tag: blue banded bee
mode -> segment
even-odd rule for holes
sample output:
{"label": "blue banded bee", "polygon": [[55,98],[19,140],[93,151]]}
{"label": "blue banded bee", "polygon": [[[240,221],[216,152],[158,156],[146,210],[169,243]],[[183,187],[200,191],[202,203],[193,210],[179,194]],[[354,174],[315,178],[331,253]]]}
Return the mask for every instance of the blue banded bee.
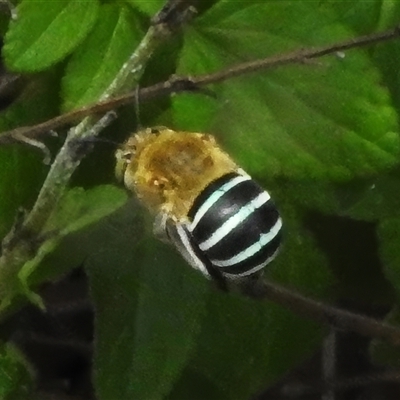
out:
{"label": "blue banded bee", "polygon": [[116,176],[155,214],[154,233],[161,239],[173,244],[191,266],[201,271],[206,277],[215,279],[219,283],[259,275],[264,267],[275,258],[280,245],[282,222],[277,210],[269,195],[218,146],[213,136],[201,133],[178,132],[164,127],[156,127],[142,130],[131,136],[116,153]]}

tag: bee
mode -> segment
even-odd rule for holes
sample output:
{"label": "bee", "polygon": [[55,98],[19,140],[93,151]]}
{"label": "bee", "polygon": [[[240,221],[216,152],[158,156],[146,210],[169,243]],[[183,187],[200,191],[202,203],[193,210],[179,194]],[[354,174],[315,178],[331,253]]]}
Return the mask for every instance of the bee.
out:
{"label": "bee", "polygon": [[163,127],[154,127],[142,130],[132,135],[116,152],[116,176],[131,191],[155,214],[154,232],[158,238],[172,244],[192,267],[200,271],[208,278],[216,280],[223,289],[226,282],[260,275],[263,268],[275,258],[280,247],[282,222],[276,207],[269,194],[232,160],[230,156],[219,147],[214,137],[208,134],[176,131]]}

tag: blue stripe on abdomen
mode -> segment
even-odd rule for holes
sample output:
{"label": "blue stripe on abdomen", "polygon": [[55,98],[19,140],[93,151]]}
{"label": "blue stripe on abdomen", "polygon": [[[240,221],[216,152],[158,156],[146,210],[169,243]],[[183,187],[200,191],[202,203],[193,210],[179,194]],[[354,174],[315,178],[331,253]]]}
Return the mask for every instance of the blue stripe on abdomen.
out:
{"label": "blue stripe on abdomen", "polygon": [[[247,257],[242,257],[241,261],[235,259],[243,253],[236,253],[229,259],[215,261],[211,259],[211,263],[223,274],[242,274],[260,265],[260,269],[269,263],[273,259],[271,259],[276,253],[280,245],[281,239],[281,225],[280,218],[277,222],[276,230],[273,232],[272,239],[265,239],[265,234],[263,235],[248,248],[242,252],[248,251]],[[231,264],[227,266],[217,265],[225,262]]]}
{"label": "blue stripe on abdomen", "polygon": [[250,216],[243,221],[243,223],[232,230],[217,244],[208,250],[206,251],[209,258],[212,259],[223,259],[230,258],[232,255],[243,251],[257,241],[262,234],[267,234],[274,225],[278,219],[279,215],[273,202],[270,200],[261,207],[254,210]]}
{"label": "blue stripe on abdomen", "polygon": [[[232,217],[236,215],[241,209],[260,194],[265,192],[253,181],[251,180],[245,180],[232,187],[221,196],[218,199],[207,211],[202,217],[195,227],[194,230],[190,225],[189,227],[195,240],[200,244],[209,238],[215,231]],[[214,191],[218,191],[221,189],[214,186]]]}

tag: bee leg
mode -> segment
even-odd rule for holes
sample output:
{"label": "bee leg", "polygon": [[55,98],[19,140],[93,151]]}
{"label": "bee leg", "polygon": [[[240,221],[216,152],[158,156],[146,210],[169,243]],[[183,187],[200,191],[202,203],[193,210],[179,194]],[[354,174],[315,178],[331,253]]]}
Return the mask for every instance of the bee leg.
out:
{"label": "bee leg", "polygon": [[188,263],[194,268],[201,271],[206,277],[212,280],[217,289],[227,292],[229,289],[225,278],[218,269],[212,266],[193,240],[185,225],[174,222],[168,214],[164,212],[161,212],[156,215],[153,225],[153,232],[156,238],[168,244],[172,244]]}
{"label": "bee leg", "polygon": [[196,249],[196,253],[199,259],[202,264],[204,270],[207,271],[208,276],[212,281],[215,287],[219,290],[226,292],[230,291],[227,280],[219,270],[213,266],[209,260],[205,256],[198,247],[196,243],[191,239],[191,245],[193,249]]}
{"label": "bee leg", "polygon": [[153,233],[156,238],[161,241],[165,243],[170,244],[171,241],[167,230],[167,222],[169,218],[169,217],[166,213],[162,212],[161,212],[156,215],[153,225]]}

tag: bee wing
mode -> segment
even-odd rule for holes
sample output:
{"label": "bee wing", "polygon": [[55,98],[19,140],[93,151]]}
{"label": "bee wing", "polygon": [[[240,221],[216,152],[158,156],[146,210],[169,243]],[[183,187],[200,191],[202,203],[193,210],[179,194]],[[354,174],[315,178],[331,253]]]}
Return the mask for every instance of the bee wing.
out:
{"label": "bee wing", "polygon": [[213,279],[218,281],[222,279],[221,275],[207,259],[194,241],[187,227],[184,223],[178,223],[171,219],[167,213],[159,213],[156,217],[153,226],[153,233],[158,239],[166,243],[172,244],[186,261],[189,265],[203,273],[208,279]]}
{"label": "bee wing", "polygon": [[170,244],[171,240],[167,231],[167,221],[171,219],[170,218],[167,213],[161,212],[156,215],[153,225],[153,233],[156,238],[161,241],[165,243]]}
{"label": "bee wing", "polygon": [[164,214],[164,216],[158,218],[160,223],[155,230],[155,232],[158,238],[173,245],[190,266],[202,272],[207,278],[211,278],[210,274],[206,265],[206,261],[202,256],[199,249],[194,243],[188,230],[184,224],[177,223]]}
{"label": "bee wing", "polygon": [[261,274],[255,274],[249,277],[239,278],[234,281],[236,282],[231,282],[222,276],[221,272],[210,263],[193,239],[186,225],[181,223],[177,223],[165,213],[161,213],[156,216],[153,227],[154,235],[160,240],[168,244],[172,244],[185,260],[191,267],[200,271],[206,277],[213,280],[218,289],[225,291],[237,288],[240,292],[249,294],[253,292],[254,283],[260,280]]}

